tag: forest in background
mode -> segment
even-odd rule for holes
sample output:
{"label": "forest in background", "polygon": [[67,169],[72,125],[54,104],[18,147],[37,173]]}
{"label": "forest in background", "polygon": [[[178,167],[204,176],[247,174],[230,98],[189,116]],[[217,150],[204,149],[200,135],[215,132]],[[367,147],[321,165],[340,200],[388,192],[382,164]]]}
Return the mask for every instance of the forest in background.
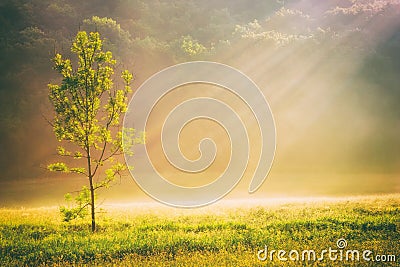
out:
{"label": "forest in background", "polygon": [[[47,84],[57,79],[50,60],[56,51],[68,55],[71,41],[78,30],[99,31],[106,40],[105,47],[112,51],[118,62],[118,68],[129,68],[136,76],[135,88],[152,74],[175,63],[193,60],[211,60],[229,64],[244,71],[262,88],[268,87],[265,92],[276,116],[278,131],[287,132],[296,127],[292,112],[304,110],[304,105],[317,107],[322,96],[332,99],[331,107],[322,118],[310,119],[309,124],[313,134],[324,137],[324,142],[342,145],[349,164],[337,165],[345,170],[361,169],[382,172],[395,172],[399,170],[400,156],[399,150],[400,112],[398,105],[400,101],[400,1],[390,0],[380,1],[376,0],[306,1],[225,0],[215,1],[120,0],[116,1],[96,0],[87,1],[7,0],[0,2],[0,176],[2,180],[37,177],[46,173],[41,167],[52,154],[56,145],[51,129],[43,118],[47,111]],[[279,157],[290,159],[295,155],[290,151],[304,151],[305,138],[282,144]],[[298,170],[319,155],[304,156],[292,168]],[[307,148],[310,152],[318,147],[329,162],[339,157],[329,156],[330,150],[324,151],[320,143]],[[302,99],[310,87],[316,98]],[[306,118],[313,114],[311,110],[302,115]],[[299,79],[300,73],[312,78]],[[284,93],[285,101],[278,98]],[[335,121],[344,119],[344,123]],[[281,88],[289,88],[287,92]]]}

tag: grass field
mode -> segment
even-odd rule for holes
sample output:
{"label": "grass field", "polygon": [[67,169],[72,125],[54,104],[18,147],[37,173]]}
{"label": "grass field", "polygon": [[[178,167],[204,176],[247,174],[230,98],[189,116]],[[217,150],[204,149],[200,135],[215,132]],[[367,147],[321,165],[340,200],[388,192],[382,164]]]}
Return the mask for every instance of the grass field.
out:
{"label": "grass field", "polygon": [[[400,266],[400,194],[393,195],[331,199],[306,199],[294,201],[273,203],[269,202],[217,204],[202,209],[184,210],[162,207],[157,205],[106,207],[107,211],[99,214],[99,231],[93,234],[90,233],[89,222],[84,220],[71,223],[62,223],[57,208],[23,209],[0,209],[0,266]],[[327,253],[320,261],[321,251],[330,247],[337,250],[337,260],[331,260]],[[360,250],[360,261],[345,258],[347,250]],[[265,261],[258,260],[257,253],[266,246],[268,247],[268,255]],[[315,250],[317,259],[302,258],[303,250]],[[279,260],[277,252],[270,257],[271,250],[285,250],[287,261]],[[347,246],[340,251],[336,242],[343,237],[347,242]],[[370,249],[369,261],[362,259],[362,252]],[[296,253],[289,254],[292,249],[299,252],[299,260],[295,260]],[[386,263],[376,261],[386,258]]]}

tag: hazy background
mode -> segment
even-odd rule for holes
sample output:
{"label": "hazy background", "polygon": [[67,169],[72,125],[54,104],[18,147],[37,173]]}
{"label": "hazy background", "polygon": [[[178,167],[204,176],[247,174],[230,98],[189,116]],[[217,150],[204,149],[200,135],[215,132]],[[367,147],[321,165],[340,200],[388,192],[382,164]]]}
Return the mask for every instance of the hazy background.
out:
{"label": "hazy background", "polygon": [[[47,83],[59,81],[50,60],[56,51],[68,56],[71,42],[78,30],[98,31],[106,38],[105,48],[111,50],[118,61],[118,69],[129,68],[135,75],[134,89],[154,73],[176,63],[194,60],[212,60],[233,66],[245,73],[260,87],[270,105],[275,118],[277,130],[277,149],[274,164],[268,179],[252,198],[291,196],[310,196],[376,194],[400,192],[400,0],[285,1],[244,0],[196,1],[138,0],[96,1],[2,0],[0,7],[0,206],[58,205],[62,200],[64,192],[78,190],[86,181],[79,177],[49,174],[44,167],[54,160],[57,143],[51,129],[42,116],[52,117],[47,96]],[[111,202],[138,200],[147,201],[152,200],[141,192],[130,177],[126,177],[108,192],[101,195],[100,199]],[[201,136],[212,134],[221,139],[221,152],[227,146],[223,131],[216,126],[204,122],[187,129],[188,133],[197,133]],[[247,197],[247,189],[257,157],[253,153],[244,179],[228,197]],[[237,100],[215,88],[200,87],[190,91],[220,97],[235,105]],[[179,90],[164,100],[158,114],[191,94]],[[221,153],[216,167],[193,182],[199,185],[223,169],[226,153]],[[179,174],[171,174],[160,157],[160,167],[174,183],[186,183]],[[191,144],[192,140],[187,137],[182,144]],[[253,147],[258,147],[255,137]]]}

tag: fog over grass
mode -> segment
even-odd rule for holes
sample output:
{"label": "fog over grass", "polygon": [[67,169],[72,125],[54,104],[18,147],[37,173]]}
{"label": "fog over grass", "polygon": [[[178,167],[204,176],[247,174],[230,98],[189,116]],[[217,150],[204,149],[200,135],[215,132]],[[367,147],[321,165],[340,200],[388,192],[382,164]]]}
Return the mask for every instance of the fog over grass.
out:
{"label": "fog over grass", "polygon": [[[263,202],[225,203],[218,203],[218,208],[210,206],[199,209],[177,209],[154,204],[110,207],[107,211],[99,214],[99,227],[97,233],[90,233],[89,220],[80,220],[69,223],[61,223],[57,208],[19,209],[0,209],[0,225],[3,237],[0,241],[0,264],[4,266],[64,266],[68,265],[85,266],[209,266],[210,264],[220,266],[256,266],[268,264],[279,265],[283,263],[275,256],[272,260],[260,261],[257,257],[257,252],[267,246],[269,250],[313,250],[319,255],[323,249],[338,248],[337,243],[340,238],[346,240],[347,247],[343,249],[343,256],[348,250],[371,251],[370,258],[380,255],[399,255],[399,222],[399,195],[391,195],[350,198],[298,199],[285,199],[281,202],[267,203]],[[360,254],[360,260],[354,261],[345,259],[333,261],[327,255],[322,261],[290,261],[291,265],[312,266],[323,264],[330,266],[343,266],[343,264],[361,264],[365,266],[376,266],[376,262],[364,260]],[[385,266],[397,266],[398,257],[396,261],[385,262]]]}

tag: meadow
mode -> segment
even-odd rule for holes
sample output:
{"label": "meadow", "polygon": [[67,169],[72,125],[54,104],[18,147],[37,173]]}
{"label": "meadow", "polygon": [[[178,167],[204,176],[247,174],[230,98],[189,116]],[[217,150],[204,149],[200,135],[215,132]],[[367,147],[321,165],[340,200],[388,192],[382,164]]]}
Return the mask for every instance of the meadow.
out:
{"label": "meadow", "polygon": [[[67,223],[62,222],[57,207],[45,208],[0,209],[0,266],[400,266],[400,194],[391,195],[344,198],[307,199],[275,202],[267,201],[218,203],[202,209],[183,210],[147,204],[141,205],[117,205],[105,207],[98,215],[99,227],[97,233],[91,234],[88,220],[83,220]],[[348,245],[342,249],[345,256],[346,250],[372,251],[368,256],[371,261],[365,261],[360,253],[360,260],[346,259],[343,255],[340,261],[340,250],[337,245],[338,239],[345,239]],[[317,260],[294,260],[287,255],[292,250],[314,250],[317,254]],[[338,250],[337,260],[330,259],[327,254],[319,261],[320,251],[331,248]],[[285,250],[287,260],[280,260],[276,253],[270,260],[269,253],[273,250]],[[261,261],[256,254],[267,246],[269,251],[267,259]],[[387,262],[377,262],[379,255],[381,260],[385,258]]]}

